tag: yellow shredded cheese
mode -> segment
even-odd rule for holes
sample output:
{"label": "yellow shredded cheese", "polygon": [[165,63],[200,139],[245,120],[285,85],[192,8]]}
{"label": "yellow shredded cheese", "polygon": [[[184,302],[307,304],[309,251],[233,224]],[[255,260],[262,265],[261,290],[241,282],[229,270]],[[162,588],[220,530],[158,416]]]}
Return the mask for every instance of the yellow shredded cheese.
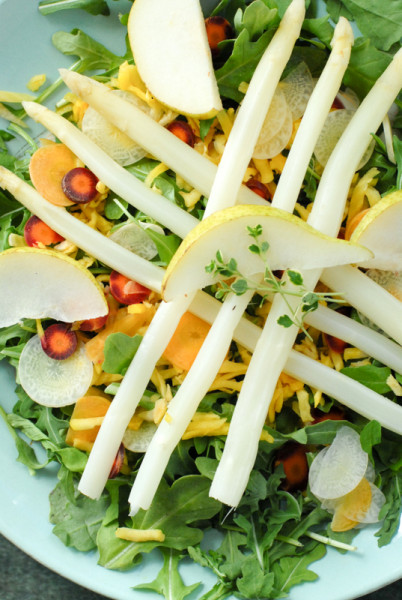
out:
{"label": "yellow shredded cheese", "polygon": [[116,529],[115,534],[119,539],[126,540],[132,542],[147,542],[152,541],[163,542],[165,539],[165,535],[162,530],[158,529],[148,529],[144,530],[125,527],[121,527]]}
{"label": "yellow shredded cheese", "polygon": [[46,82],[46,74],[38,74],[31,77],[31,78],[27,84],[27,87],[30,91],[35,92]]}

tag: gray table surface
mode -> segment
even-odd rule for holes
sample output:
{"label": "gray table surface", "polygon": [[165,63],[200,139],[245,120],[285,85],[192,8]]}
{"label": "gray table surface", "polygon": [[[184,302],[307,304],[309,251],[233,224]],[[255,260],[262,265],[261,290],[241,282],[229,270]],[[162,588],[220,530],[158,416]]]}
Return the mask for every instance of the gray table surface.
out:
{"label": "gray table surface", "polygon": [[[0,586],[0,600],[102,600],[104,597],[83,588],[49,570],[25,554],[0,535],[0,563],[1,567]],[[362,597],[362,600],[402,600],[402,579],[382,589]]]}

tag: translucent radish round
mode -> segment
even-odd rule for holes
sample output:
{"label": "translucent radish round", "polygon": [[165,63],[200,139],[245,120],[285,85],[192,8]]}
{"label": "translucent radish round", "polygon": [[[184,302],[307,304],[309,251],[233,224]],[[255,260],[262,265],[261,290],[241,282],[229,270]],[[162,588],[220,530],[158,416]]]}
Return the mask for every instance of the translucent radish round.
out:
{"label": "translucent radish round", "polygon": [[123,437],[123,444],[125,448],[133,452],[142,453],[146,452],[151,441],[156,431],[157,427],[154,423],[149,422],[144,422],[138,430],[133,430],[127,429]]}
{"label": "translucent radish round", "polygon": [[35,335],[28,342],[21,353],[18,370],[18,375],[21,385],[30,398],[43,406],[54,407],[66,406],[74,403],[86,393],[91,384],[93,373],[93,364],[87,356],[84,345],[80,344],[72,356],[64,360],[55,360],[46,355],[42,348],[39,336]]}
{"label": "translucent radish round", "polygon": [[349,427],[342,427],[337,433],[331,445],[319,453],[310,466],[309,477],[309,483],[312,493],[320,499],[334,499],[345,495],[351,491],[357,486],[364,476],[367,469],[368,459],[368,455],[361,447],[359,435],[354,430]]}
{"label": "translucent radish round", "polygon": [[[338,109],[329,113],[325,121],[314,150],[314,154],[319,163],[324,167],[327,163],[331,154],[340,138],[354,115],[356,111],[352,109]],[[373,139],[366,150],[358,166],[359,170],[368,161],[373,151],[375,143]]]}
{"label": "translucent radish round", "polygon": [[281,88],[284,93],[287,103],[292,113],[293,120],[299,119],[304,113],[309,99],[313,91],[315,85],[310,71],[306,63],[300,62],[280,83]]}
{"label": "translucent radish round", "polygon": [[[263,124],[261,130],[260,134],[253,152],[253,158],[260,159],[270,158],[273,156],[270,152],[270,146],[271,140],[281,133],[284,127],[288,129],[289,118],[292,123],[292,115],[282,90],[278,87],[275,92]],[[291,129],[289,136],[290,138]]]}
{"label": "translucent radish round", "polygon": [[[123,167],[138,161],[146,155],[146,151],[137,144],[124,133],[108,121],[93,108],[89,107],[85,112],[82,122],[82,131],[94,142],[112,158]],[[114,90],[110,92],[119,96],[139,108],[147,114],[151,114],[151,110],[148,104],[147,104],[132,93],[120,90]]]}
{"label": "translucent radish round", "polygon": [[153,241],[143,228],[135,223],[134,222],[123,225],[110,234],[110,239],[127,249],[147,260],[150,260],[155,257],[158,253],[157,247]]}
{"label": "translucent radish round", "polygon": [[364,523],[375,523],[379,521],[379,514],[381,509],[386,501],[385,495],[383,493],[379,488],[372,483],[370,483],[371,490],[372,496],[372,500],[369,508],[364,515],[359,516],[359,522]]}

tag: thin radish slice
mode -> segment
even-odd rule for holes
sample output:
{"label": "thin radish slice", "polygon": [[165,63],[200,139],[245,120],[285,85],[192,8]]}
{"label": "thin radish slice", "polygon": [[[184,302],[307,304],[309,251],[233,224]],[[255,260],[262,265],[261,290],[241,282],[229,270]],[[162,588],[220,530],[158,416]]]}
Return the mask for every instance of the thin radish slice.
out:
{"label": "thin radish slice", "polygon": [[331,445],[326,451],[324,456],[317,461],[317,457],[311,464],[309,475],[309,481],[311,492],[319,498],[328,499],[334,499],[345,495],[355,488],[363,478],[367,468],[368,460],[368,454],[362,450],[359,436],[354,430],[349,427],[341,427],[337,433]]}
{"label": "thin radish slice", "polygon": [[127,249],[147,260],[150,260],[155,257],[158,253],[157,247],[153,241],[143,228],[136,223],[132,222],[121,226],[110,234],[110,239]]}
{"label": "thin radish slice", "polygon": [[274,94],[259,135],[258,139],[253,152],[253,158],[261,159],[266,158],[266,147],[273,138],[281,131],[285,121],[289,120],[290,109],[286,101],[285,95],[279,86],[277,87]]}
{"label": "thin radish slice", "polygon": [[87,357],[84,344],[80,344],[72,356],[62,361],[53,359],[47,356],[43,350],[39,336],[35,335],[28,341],[21,354],[18,369],[18,375],[21,385],[30,398],[43,406],[54,407],[60,407],[73,404],[86,393],[91,383],[93,375],[93,364]]}
{"label": "thin radish slice", "polygon": [[144,453],[146,452],[153,437],[158,427],[153,423],[144,422],[138,430],[133,430],[127,429],[123,437],[123,444],[125,448],[133,452],[140,453]]}
{"label": "thin radish slice", "polygon": [[314,89],[314,82],[310,71],[306,63],[301,62],[281,81],[280,85],[288,105],[292,113],[293,120],[299,119],[304,113],[309,99]]}
{"label": "thin radish slice", "polygon": [[[356,111],[352,109],[339,109],[329,113],[326,119],[315,147],[314,152],[315,157],[322,166],[326,166],[330,156],[336,145]],[[373,151],[375,143],[374,140],[371,140],[358,166],[357,170],[363,167],[369,159]]]}
{"label": "thin radish slice", "polygon": [[[111,124],[93,108],[89,107],[85,112],[82,122],[82,131],[94,142],[121,166],[125,166],[135,163],[146,155],[146,151],[142,148],[124,133]],[[154,113],[147,103],[142,100],[135,95],[129,92],[121,90],[112,90],[111,93],[118,96],[142,110],[145,113],[153,117]]]}
{"label": "thin radish slice", "polygon": [[276,156],[286,148],[291,138],[293,130],[293,120],[291,111],[289,110],[286,117],[284,122],[279,132],[266,144],[265,149],[265,158],[269,159]]}

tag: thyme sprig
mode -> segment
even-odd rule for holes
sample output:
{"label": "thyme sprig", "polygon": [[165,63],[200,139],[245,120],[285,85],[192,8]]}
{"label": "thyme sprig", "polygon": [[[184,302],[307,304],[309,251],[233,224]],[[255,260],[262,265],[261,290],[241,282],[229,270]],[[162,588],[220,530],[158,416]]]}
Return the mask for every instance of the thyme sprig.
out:
{"label": "thyme sprig", "polygon": [[[238,269],[237,261],[233,258],[225,261],[219,249],[214,258],[205,268],[208,273],[222,278],[215,293],[216,298],[223,299],[230,293],[242,296],[246,291],[253,290],[261,296],[260,305],[269,300],[277,293],[281,295],[289,312],[279,317],[277,323],[286,328],[296,325],[310,338],[304,325],[304,321],[307,314],[316,310],[320,301],[343,303],[340,293],[324,293],[308,290],[304,285],[302,273],[292,269],[285,270],[281,277],[277,277],[270,267],[267,258],[267,253],[270,246],[268,242],[262,239],[263,229],[261,225],[253,227],[247,227],[248,233],[254,241],[248,248],[251,253],[259,255],[263,263],[263,277],[259,282],[242,274]],[[289,301],[291,296],[301,298],[299,303],[295,309]],[[288,287],[290,282],[293,287]]]}

